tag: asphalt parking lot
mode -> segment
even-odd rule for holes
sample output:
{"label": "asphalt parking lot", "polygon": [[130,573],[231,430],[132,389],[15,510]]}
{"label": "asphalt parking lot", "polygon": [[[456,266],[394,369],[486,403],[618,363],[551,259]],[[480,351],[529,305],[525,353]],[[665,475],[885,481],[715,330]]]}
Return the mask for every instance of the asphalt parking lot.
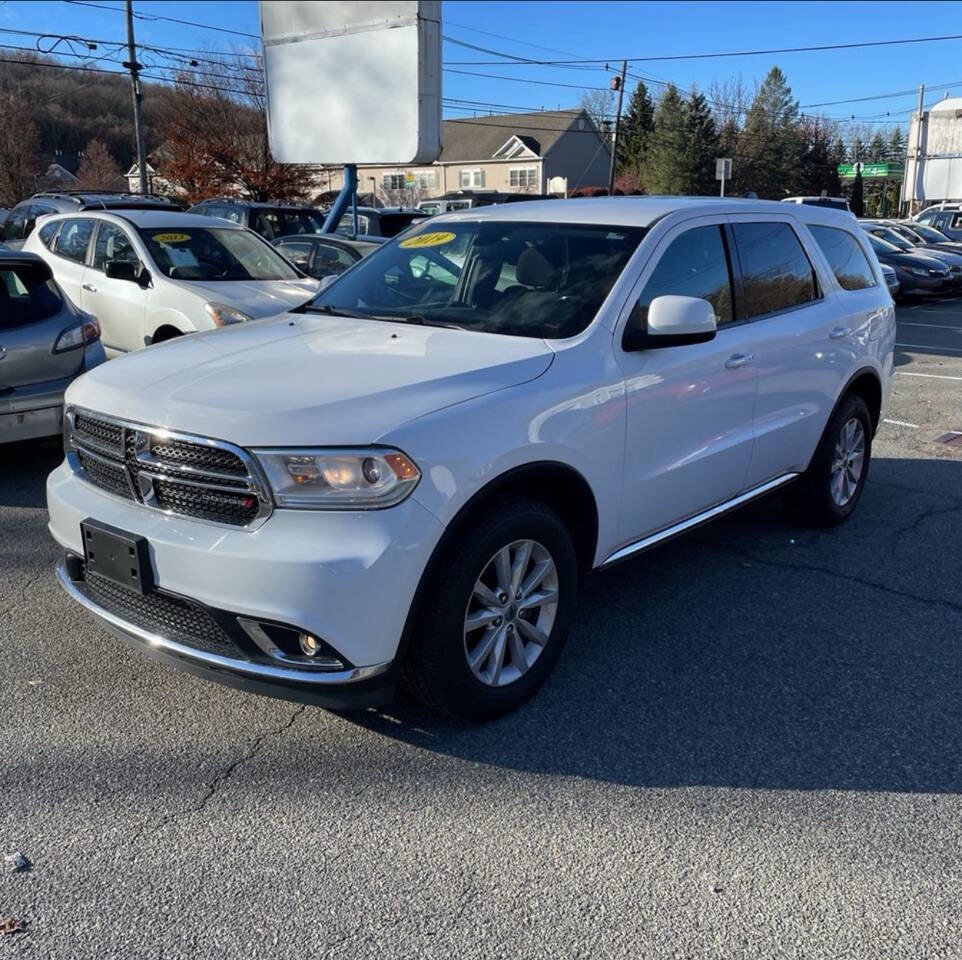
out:
{"label": "asphalt parking lot", "polygon": [[516,714],[480,728],[451,725],[408,703],[352,716],[265,699],[206,683],[130,652],[63,597],[51,572],[58,552],[45,529],[44,478],[60,457],[56,442],[0,447],[0,852],[22,851],[34,864],[28,872],[0,874],[0,915],[24,919],[28,932],[0,937],[0,952],[40,958],[679,957],[959,957],[962,948],[962,447],[938,439],[962,428],[962,301],[900,307],[895,396],[876,441],[868,486],[855,519],[838,531],[814,532],[794,526],[771,499],[591,580],[560,667],[535,701]]}

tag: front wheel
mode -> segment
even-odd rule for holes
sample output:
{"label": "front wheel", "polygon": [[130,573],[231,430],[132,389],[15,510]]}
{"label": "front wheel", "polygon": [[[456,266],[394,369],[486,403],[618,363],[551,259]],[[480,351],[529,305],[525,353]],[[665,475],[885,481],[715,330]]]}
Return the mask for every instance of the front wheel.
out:
{"label": "front wheel", "polygon": [[408,656],[405,675],[416,695],[428,705],[461,719],[480,720],[497,717],[520,706],[539,688],[556,662],[575,608],[578,579],[576,554],[569,532],[558,516],[545,505],[532,501],[512,500],[501,504],[477,520],[462,541],[448,551],[429,584],[423,621]]}
{"label": "front wheel", "polygon": [[788,504],[800,519],[816,526],[827,527],[843,523],[854,511],[864,489],[870,463],[873,425],[871,415],[865,402],[859,395],[849,394],[840,402],[826,428],[808,470],[787,492]]}

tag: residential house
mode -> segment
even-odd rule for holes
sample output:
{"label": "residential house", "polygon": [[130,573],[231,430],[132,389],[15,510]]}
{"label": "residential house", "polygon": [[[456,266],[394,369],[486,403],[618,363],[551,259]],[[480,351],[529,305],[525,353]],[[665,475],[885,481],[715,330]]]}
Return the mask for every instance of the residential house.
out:
{"label": "residential house", "polygon": [[[609,143],[582,108],[522,114],[486,115],[443,121],[441,157],[431,165],[358,165],[358,190],[367,193],[374,187],[381,202],[407,205],[460,190],[548,194],[550,180],[557,177],[567,180],[567,191],[607,185],[610,159]],[[340,189],[342,178],[341,168],[325,167],[319,172],[318,185],[327,191]]]}

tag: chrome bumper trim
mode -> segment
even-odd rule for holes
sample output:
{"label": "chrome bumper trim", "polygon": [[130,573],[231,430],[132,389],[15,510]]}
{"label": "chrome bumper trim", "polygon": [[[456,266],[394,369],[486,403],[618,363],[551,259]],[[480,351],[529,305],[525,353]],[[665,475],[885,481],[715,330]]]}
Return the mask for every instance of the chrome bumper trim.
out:
{"label": "chrome bumper trim", "polygon": [[600,566],[606,567],[635,555],[711,520],[775,489],[796,478],[800,474],[790,473],[775,478],[687,519],[621,548],[609,556]]}
{"label": "chrome bumper trim", "polygon": [[126,621],[89,600],[70,580],[63,563],[59,562],[56,568],[57,577],[66,593],[120,637],[134,647],[147,646],[183,659],[197,666],[269,683],[309,685],[321,687],[348,684],[374,677],[384,673],[391,667],[393,661],[341,671],[325,672],[260,664],[221,656],[198,650],[142,629]]}

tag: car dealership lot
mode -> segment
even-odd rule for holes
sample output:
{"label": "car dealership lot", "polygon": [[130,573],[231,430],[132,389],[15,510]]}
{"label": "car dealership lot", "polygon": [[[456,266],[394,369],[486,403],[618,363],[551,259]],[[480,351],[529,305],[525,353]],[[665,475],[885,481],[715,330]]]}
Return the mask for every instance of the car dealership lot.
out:
{"label": "car dealership lot", "polygon": [[28,920],[28,933],[3,938],[0,947],[38,957],[203,957],[867,956],[954,957],[960,938],[962,807],[962,656],[962,446],[936,442],[962,426],[962,306],[961,302],[900,306],[896,384],[860,509],[846,526],[824,533],[792,526],[772,498],[591,580],[567,651],[540,696],[517,713],[483,727],[455,726],[405,702],[378,712],[343,716],[214,686],[130,652],[62,596],[51,571],[57,552],[45,529],[43,479],[60,457],[54,442],[0,448],[0,638],[2,682],[0,852],[22,851],[34,864],[27,873],[0,873],[0,915]]}

